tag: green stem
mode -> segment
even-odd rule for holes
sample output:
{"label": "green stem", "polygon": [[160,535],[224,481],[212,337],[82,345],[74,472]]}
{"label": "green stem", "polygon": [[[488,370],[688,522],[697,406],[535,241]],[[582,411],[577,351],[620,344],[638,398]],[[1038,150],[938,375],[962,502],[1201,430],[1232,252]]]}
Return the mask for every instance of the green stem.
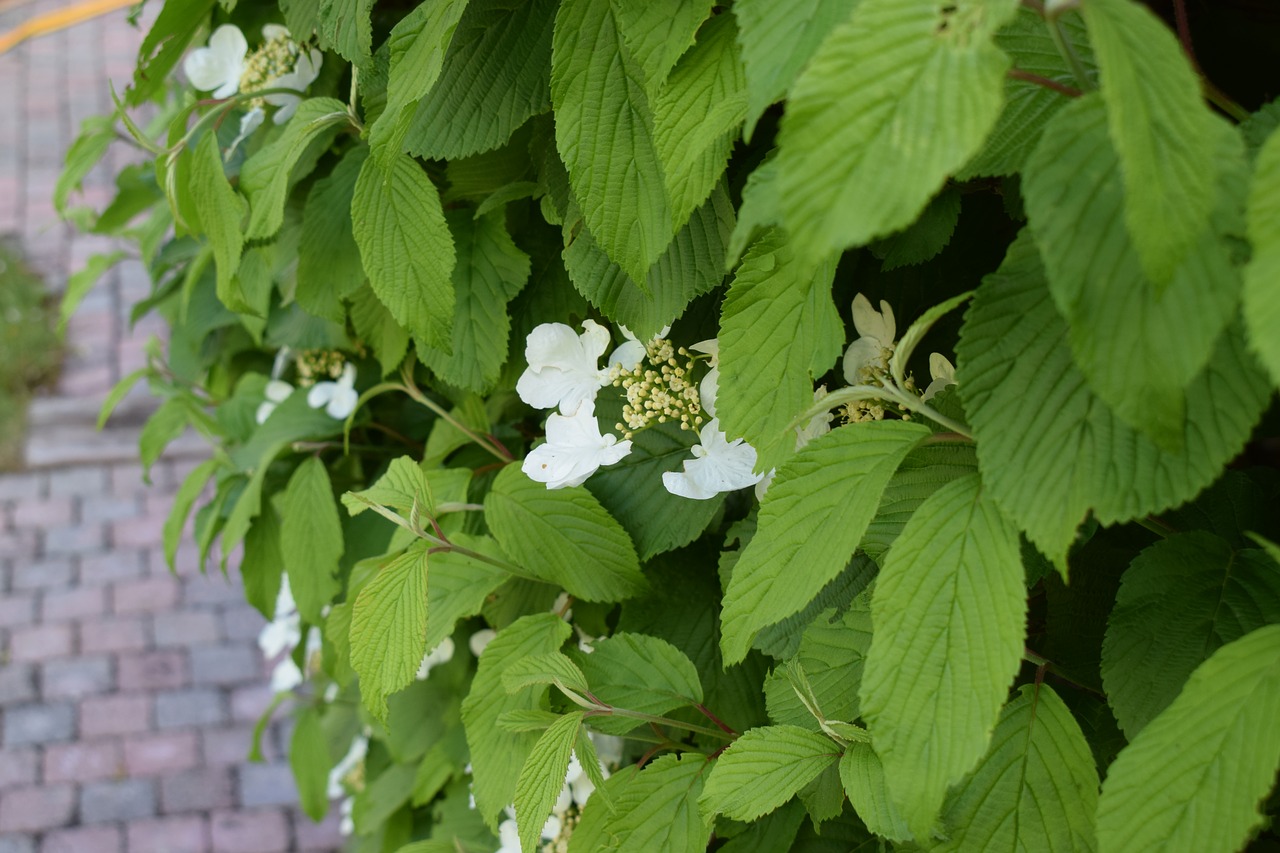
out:
{"label": "green stem", "polygon": [[418,389],[410,374],[411,366],[407,363],[402,369],[403,387],[405,392],[416,402],[425,407],[466,435],[475,443],[504,463],[514,461],[514,457],[509,453],[465,425],[455,418],[443,408],[430,399]]}
{"label": "green stem", "polygon": [[1067,62],[1073,73],[1082,92],[1090,92],[1095,88],[1083,64],[1066,34],[1063,30],[1059,21],[1055,18],[1046,18],[1046,25],[1057,50]]}
{"label": "green stem", "polygon": [[684,722],[665,717],[646,714],[640,712],[617,708],[610,706],[602,706],[585,711],[585,716],[589,718],[595,716],[611,716],[628,718],[711,736],[730,741],[737,738],[717,729]]}
{"label": "green stem", "polygon": [[940,413],[916,396],[892,386],[888,386],[883,390],[887,392],[885,396],[907,409],[927,417],[951,431],[972,441],[974,437],[966,426]]}

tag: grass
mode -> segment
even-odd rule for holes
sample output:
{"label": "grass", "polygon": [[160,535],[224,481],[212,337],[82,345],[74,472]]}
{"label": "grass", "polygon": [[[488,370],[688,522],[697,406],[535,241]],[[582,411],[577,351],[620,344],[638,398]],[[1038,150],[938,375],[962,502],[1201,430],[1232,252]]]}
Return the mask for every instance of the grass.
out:
{"label": "grass", "polygon": [[0,240],[0,471],[15,469],[21,465],[26,407],[32,391],[56,378],[62,355],[62,345],[56,333],[57,310],[41,279],[27,268],[13,248]]}

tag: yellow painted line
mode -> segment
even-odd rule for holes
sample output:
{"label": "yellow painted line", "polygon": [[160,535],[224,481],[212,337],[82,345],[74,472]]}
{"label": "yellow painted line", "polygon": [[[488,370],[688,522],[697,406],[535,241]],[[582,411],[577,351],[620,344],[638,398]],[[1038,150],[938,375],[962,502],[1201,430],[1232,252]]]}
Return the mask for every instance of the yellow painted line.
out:
{"label": "yellow painted line", "polygon": [[0,55],[5,53],[26,40],[59,31],[114,11],[133,5],[136,0],[89,0],[71,7],[37,16],[0,35]]}

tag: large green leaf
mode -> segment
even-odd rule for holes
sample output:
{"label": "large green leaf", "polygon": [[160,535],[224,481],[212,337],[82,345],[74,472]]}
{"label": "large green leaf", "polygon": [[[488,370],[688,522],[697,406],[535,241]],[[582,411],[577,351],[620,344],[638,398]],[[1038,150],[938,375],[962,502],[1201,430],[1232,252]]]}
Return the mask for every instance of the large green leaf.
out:
{"label": "large green leaf", "polygon": [[510,732],[497,724],[499,717],[510,711],[546,709],[547,686],[531,686],[510,694],[503,688],[502,677],[507,667],[525,657],[556,652],[572,631],[568,624],[549,612],[523,617],[505,628],[489,643],[481,657],[470,691],[461,708],[474,772],[474,791],[476,807],[489,825],[496,828],[496,817],[513,801],[520,769],[538,739],[538,732]]}
{"label": "large green leaf", "polygon": [[410,332],[414,340],[450,353],[455,294],[451,276],[455,263],[455,251],[437,190],[420,166],[408,156],[396,156],[384,170],[376,158],[367,158],[357,181],[351,207],[353,231],[372,289],[398,322]]}
{"label": "large green leaf", "polygon": [[525,761],[519,775],[515,791],[514,804],[522,849],[531,850],[537,849],[541,830],[551,812],[564,783],[564,778],[583,719],[583,711],[574,711],[559,718],[541,734]]}
{"label": "large green leaf", "polygon": [[884,490],[879,508],[860,544],[861,550],[881,564],[886,553],[920,505],[941,486],[964,475],[977,471],[977,459],[974,447],[970,444],[949,443],[919,446],[906,456]]}
{"label": "large green leaf", "polygon": [[[860,717],[859,694],[866,655],[871,643],[872,621],[866,598],[860,597],[838,617],[833,609],[822,612],[804,631],[794,661],[803,674],[803,685],[796,685],[783,666],[775,669],[764,685],[769,716],[774,722],[795,725],[814,731],[821,731],[820,724],[805,704],[812,700],[825,721],[851,721]],[[805,689],[808,695],[802,699],[797,687]]]}
{"label": "large green leaf", "polygon": [[630,0],[612,0],[611,4],[629,54],[641,72],[650,96],[656,95],[678,61],[692,46],[700,26],[712,12],[713,0],[648,0],[644,3]]}
{"label": "large green leaf", "polygon": [[784,220],[803,254],[819,257],[897,231],[915,220],[946,179],[976,153],[999,114],[1008,59],[990,41],[996,29],[1017,9],[1011,0],[966,0],[942,5],[926,0],[861,0],[849,20],[837,26],[824,41],[793,88],[782,123],[778,169]]}
{"label": "large green leaf", "polygon": [[710,764],[695,752],[682,755],[664,755],[649,763],[641,770],[631,767],[619,772],[608,781],[607,788],[613,796],[613,810],[604,798],[593,796],[582,813],[581,820],[570,837],[569,853],[603,853],[650,850],[671,853],[703,853],[712,833],[712,821],[702,817],[698,804]]}
{"label": "large green leaf", "polygon": [[[1159,286],[1146,277],[1136,246],[1122,225],[1126,196],[1120,161],[1107,134],[1105,105],[1096,95],[1079,99],[1060,111],[1046,127],[1040,144],[1027,162],[1023,187],[1030,223],[1045,264],[1055,304],[1070,326],[1070,340],[1076,361],[1094,391],[1124,422],[1173,450],[1181,443],[1185,426],[1187,387],[1206,365],[1220,335],[1235,314],[1240,277],[1232,262],[1230,247],[1210,228],[1203,229],[1166,282]],[[1211,126],[1216,144],[1222,213],[1216,220],[1239,219],[1228,212],[1238,208],[1244,187],[1243,149],[1238,137],[1224,122]]]}
{"label": "large green leaf", "polygon": [[848,18],[858,0],[805,0],[784,4],[768,0],[738,0],[731,9],[738,20],[748,98],[746,136],[750,137],[758,120],[766,108],[783,97],[825,37],[839,24]]}
{"label": "large green leaf", "polygon": [[214,5],[214,0],[176,0],[164,4],[139,48],[131,87],[126,95],[128,105],[137,107],[165,87],[174,68],[197,32],[204,26]]}
{"label": "large green leaf", "polygon": [[[594,695],[606,704],[643,713],[661,715],[679,707],[700,703],[704,696],[696,668],[684,653],[666,641],[646,634],[618,633],[592,643],[593,651],[577,659]],[[598,726],[604,730],[624,732],[639,726],[639,721],[616,718],[617,725]],[[616,721],[605,717],[593,717],[592,724],[611,724]]]}
{"label": "large green leaf", "polygon": [[727,664],[742,660],[759,630],[798,611],[845,567],[876,511],[883,489],[904,456],[930,432],[923,426],[907,422],[883,421],[843,427],[816,439],[782,466],[761,505],[758,530],[735,566],[724,597],[721,645]]}
{"label": "large green leaf", "polygon": [[532,575],[561,586],[571,594],[589,601],[616,601],[642,592],[646,586],[634,548],[625,531],[586,489],[578,487],[551,490],[529,479],[514,463],[502,469],[485,501],[485,519],[501,547]]}
{"label": "large green leaf", "polygon": [[318,27],[322,42],[355,66],[364,66],[369,62],[372,52],[372,33],[371,12],[375,0],[319,0]]}
{"label": "large green leaf", "polygon": [[1164,285],[1190,250],[1198,244],[1215,203],[1216,162],[1214,156],[1212,114],[1201,99],[1200,82],[1171,30],[1153,12],[1134,0],[1091,0],[1081,5],[1100,72],[1102,97],[1106,104],[1110,131],[1122,167],[1125,189],[1124,221],[1146,274],[1158,285]]}
{"label": "large green leaf", "polygon": [[881,760],[870,744],[855,742],[849,744],[839,766],[841,781],[851,804],[868,829],[877,834],[896,842],[911,841],[911,833],[890,795]]}
{"label": "large green leaf", "polygon": [[366,708],[378,719],[385,720],[387,712],[387,696],[411,684],[426,653],[428,551],[423,545],[417,545],[384,566],[361,590],[355,601],[350,627],[351,663],[360,678],[361,697]]}
{"label": "large green leaf", "polygon": [[454,386],[482,393],[496,382],[507,357],[510,321],[507,306],[525,284],[530,274],[530,258],[516,246],[508,233],[503,214],[499,211],[475,219],[469,210],[449,211],[447,218],[457,254],[452,280],[456,298],[452,328],[452,355],[420,342],[417,348],[420,358],[445,381]]}
{"label": "large green leaf", "polygon": [[1193,381],[1188,394],[1188,415],[1182,451],[1170,454],[1124,424],[1092,393],[1071,358],[1066,326],[1054,307],[1033,242],[1025,231],[1011,248],[1000,270],[986,278],[967,314],[957,350],[959,389],[977,440],[979,465],[986,489],[1037,546],[1064,572],[1066,552],[1090,510],[1104,525],[1152,513],[1186,501],[1212,482],[1243,446],[1266,401],[1266,384],[1233,327],[1224,335],[1206,369]]}
{"label": "large green leaf", "polygon": [[830,297],[835,265],[832,261],[815,266],[794,254],[784,233],[774,228],[753,245],[738,268],[722,309],[719,360],[720,375],[716,411],[723,431],[731,438],[744,437],[758,452],[757,470],[767,471],[793,454],[797,436],[790,423],[814,402],[814,378],[827,372],[837,359],[844,343],[844,327]]}
{"label": "large green leaf", "polygon": [[950,792],[942,819],[947,838],[938,851],[999,850],[1095,851],[1094,814],[1098,798],[1099,778],[1088,743],[1069,709],[1048,685],[1024,685],[1003,709],[988,752],[972,775]]}
{"label": "large green leaf", "polygon": [[304,210],[297,253],[297,283],[295,297],[299,304],[311,314],[336,322],[343,322],[346,315],[341,301],[356,291],[366,281],[358,249],[352,232],[351,207],[355,184],[368,152],[366,146],[356,146],[349,151],[329,175],[317,181],[309,192]]}
{"label": "large green leaf", "polygon": [[1228,542],[1212,534],[1198,531],[1175,535],[1142,551],[1123,575],[1103,645],[1101,673],[1110,705],[1119,724],[1130,740],[1175,699],[1192,671],[1220,647],[1264,625],[1280,622],[1280,573],[1261,549],[1234,550]]}
{"label": "large green leaf", "polygon": [[557,12],[552,62],[551,94],[556,114],[556,145],[569,173],[571,187],[580,204],[587,227],[607,255],[634,280],[643,280],[670,242],[675,231],[654,136],[652,109],[645,93],[643,74],[627,50],[610,0],[565,0]]}
{"label": "large green leaf", "polygon": [[709,815],[722,814],[735,820],[753,821],[779,807],[840,758],[840,750],[831,739],[795,726],[769,726],[752,729],[730,744],[717,760],[700,800],[703,811]]}
{"label": "large green leaf", "polygon": [[313,821],[323,820],[330,806],[327,790],[328,775],[332,766],[327,740],[317,707],[305,707],[297,716],[288,751],[290,764],[298,791],[299,804]]}
{"label": "large green leaf", "polygon": [[404,149],[416,156],[439,159],[464,157],[501,146],[528,118],[550,108],[548,85],[551,63],[552,33],[556,5],[554,0],[531,0],[519,4],[504,0],[471,0],[453,32],[438,80],[418,103],[403,141]]}
{"label": "large green leaf", "polygon": [[[189,175],[189,188],[192,204],[199,218],[198,227],[208,238],[213,250],[217,271],[217,286],[220,296],[224,294],[240,265],[244,237],[240,226],[247,209],[245,201],[232,189],[225,176],[216,134],[206,133],[194,150]],[[234,311],[237,305],[227,305]]]}
{"label": "large green leaf", "polygon": [[1228,853],[1242,848],[1252,831],[1265,821],[1257,807],[1273,787],[1280,755],[1280,665],[1280,624],[1257,630],[1221,648],[1196,669],[1177,698],[1124,749],[1109,769],[1098,806],[1097,823],[1099,849],[1107,853],[1137,850],[1167,850]]}
{"label": "large green leaf", "polygon": [[[508,572],[474,557],[453,551],[441,551],[433,556],[427,584],[428,610],[426,648],[434,648],[452,634],[459,620],[479,613],[489,596],[512,577]],[[450,541],[472,552],[494,556],[497,551],[496,543],[488,538],[458,533],[450,535]]]}
{"label": "large green leaf", "polygon": [[342,528],[327,469],[318,456],[311,456],[295,470],[282,497],[281,551],[293,594],[303,618],[314,624],[320,621],[321,611],[339,590],[339,582],[335,576],[344,550]]}
{"label": "large green leaf", "polygon": [[359,288],[352,296],[350,312],[351,323],[362,342],[371,349],[378,360],[383,376],[392,373],[399,365],[407,351],[410,341],[409,332],[397,322],[395,318],[369,286]]}
{"label": "large green leaf", "polygon": [[1024,652],[1026,596],[1017,530],[984,491],[978,475],[969,475],[943,485],[920,505],[888,554],[872,595],[873,636],[865,667],[861,693],[862,709],[897,806],[917,837],[926,838],[950,785],[960,780],[982,756]]}
{"label": "large green leaf", "polygon": [[1248,204],[1248,235],[1253,248],[1253,255],[1245,273],[1244,314],[1251,347],[1269,371],[1274,384],[1280,387],[1280,336],[1275,333],[1280,327],[1280,132],[1273,132],[1259,152]]}

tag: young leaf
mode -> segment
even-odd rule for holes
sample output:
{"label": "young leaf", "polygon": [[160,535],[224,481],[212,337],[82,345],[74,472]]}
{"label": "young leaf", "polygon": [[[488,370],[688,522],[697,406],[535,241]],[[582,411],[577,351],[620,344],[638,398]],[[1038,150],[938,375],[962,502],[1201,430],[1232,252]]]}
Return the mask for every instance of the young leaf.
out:
{"label": "young leaf", "polygon": [[352,665],[360,679],[361,694],[365,706],[377,719],[386,721],[387,697],[413,682],[426,651],[428,553],[425,547],[416,546],[380,569],[377,575],[362,588],[356,600],[352,614],[350,634]]}
{"label": "young leaf", "polygon": [[[426,648],[434,648],[447,637],[452,635],[459,620],[479,613],[488,597],[512,576],[508,572],[470,556],[454,551],[442,551],[432,556],[431,570],[428,575],[428,618]],[[489,553],[497,551],[496,543],[486,537],[479,537],[459,533],[450,535],[450,542],[477,553]]]}
{"label": "young leaf", "polygon": [[784,220],[802,254],[817,257],[897,231],[915,220],[947,178],[976,153],[999,114],[1008,58],[990,42],[995,31],[1016,9],[1016,2],[965,0],[940,6],[927,0],[861,0],[849,20],[837,26],[823,42],[792,91],[780,133],[778,167]]}
{"label": "young leaf", "polygon": [[702,816],[697,803],[703,792],[707,761],[695,753],[686,753],[682,756],[664,755],[649,763],[641,771],[631,767],[617,773],[607,781],[606,786],[613,799],[613,810],[606,798],[594,796],[588,801],[579,823],[570,838],[569,853],[598,853],[602,851],[659,850],[674,853],[698,853],[705,850],[710,839],[713,821]]}
{"label": "young leaf", "polygon": [[758,452],[757,470],[768,471],[795,451],[796,438],[791,421],[814,402],[813,382],[836,362],[844,342],[844,327],[829,294],[836,266],[832,260],[815,266],[794,254],[783,231],[770,230],[753,245],[739,267],[723,304],[720,334],[720,378],[716,412],[723,430],[730,438],[744,437]]}
{"label": "young leaf", "polygon": [[637,594],[647,588],[634,549],[626,533],[587,490],[579,487],[550,490],[528,478],[516,465],[507,465],[497,477],[485,502],[485,519],[499,544],[522,566],[537,577],[559,585],[575,596],[588,601],[617,601]]}
{"label": "young leaf", "polygon": [[515,790],[514,804],[522,849],[533,850],[537,848],[541,830],[550,814],[563,787],[566,772],[583,718],[583,711],[575,711],[561,717],[540,736],[524,763]]}
{"label": "young leaf", "polygon": [[950,785],[962,778],[984,754],[1001,706],[1021,662],[1025,640],[1026,594],[1017,531],[990,498],[977,475],[969,475],[942,486],[919,507],[888,554],[873,593],[871,607],[875,629],[866,662],[861,691],[862,709],[896,804],[918,838],[926,838]]}
{"label": "young leaf", "polygon": [[[662,715],[676,708],[703,702],[703,690],[696,668],[684,653],[666,641],[646,634],[618,633],[610,637],[594,641],[592,653],[580,656],[577,660],[593,694],[603,702],[618,707],[647,714]],[[622,733],[635,728],[639,724],[635,719],[592,717],[592,725],[605,731]]]}
{"label": "young leaf", "polygon": [[571,186],[581,205],[586,225],[607,255],[635,281],[644,281],[651,265],[663,254],[675,231],[654,136],[652,111],[644,89],[644,76],[626,49],[611,0],[565,0],[557,12],[552,57],[551,93],[556,115],[556,144],[569,173]]}
{"label": "young leaf", "polygon": [[546,686],[532,686],[508,696],[502,685],[503,674],[508,666],[526,656],[556,652],[571,633],[569,624],[548,612],[521,618],[502,630],[483,651],[469,694],[462,704],[462,716],[474,771],[474,790],[476,807],[489,825],[496,826],[496,818],[503,808],[513,801],[520,769],[539,736],[532,732],[508,732],[497,725],[498,719],[508,711],[545,709]]}
{"label": "young leaf", "polygon": [[214,6],[214,0],[174,0],[164,4],[138,50],[132,85],[126,94],[128,106],[135,107],[145,102],[165,87],[173,70],[196,34],[205,25]]}
{"label": "young leaf", "polygon": [[187,402],[180,398],[176,397],[167,400],[148,418],[139,435],[139,457],[143,467],[143,477],[145,482],[150,483],[150,469],[157,462],[167,446],[183,434],[191,422],[191,412]]}
{"label": "young leaf", "polygon": [[581,694],[588,691],[586,678],[580,669],[563,654],[557,652],[547,654],[528,656],[512,663],[503,673],[503,686],[508,694],[515,693],[530,686],[542,684],[547,685],[557,684]]}
{"label": "young leaf", "polygon": [[1101,674],[1111,708],[1130,741],[1177,697],[1190,673],[1218,648],[1264,625],[1280,622],[1280,573],[1262,551],[1254,549],[1236,551],[1225,540],[1205,532],[1180,533],[1144,549],[1123,575],[1102,648]]}
{"label": "young leaf", "polygon": [[246,601],[254,607],[268,620],[274,620],[277,601],[284,574],[284,562],[281,547],[281,522],[274,507],[269,506],[254,519],[243,540],[244,548],[239,568],[244,587]]}
{"label": "young leaf", "polygon": [[192,153],[192,161],[189,173],[189,188],[192,203],[199,217],[199,225],[213,247],[217,271],[219,293],[229,286],[231,278],[239,268],[243,239],[241,224],[247,205],[229,184],[223,171],[222,158],[215,133],[206,133]]}
{"label": "young leaf", "polygon": [[221,464],[218,459],[208,459],[195,466],[186,477],[173,498],[173,505],[163,527],[163,548],[166,562],[172,572],[176,572],[176,555],[191,509]]}
{"label": "young leaf", "polygon": [[342,300],[351,296],[366,281],[352,229],[350,210],[356,181],[368,153],[367,146],[356,146],[347,153],[329,175],[317,181],[307,196],[297,252],[297,285],[294,298],[312,315],[337,322],[346,320]]}
{"label": "young leaf", "polygon": [[781,806],[840,757],[840,750],[830,738],[793,726],[771,726],[752,729],[733,742],[717,760],[699,802],[705,815],[722,814],[735,820],[753,821]]}
{"label": "young leaf", "polygon": [[866,743],[850,743],[839,764],[840,778],[850,803],[869,830],[894,842],[911,841],[911,832],[891,797],[881,761],[871,745]]}
{"label": "young leaf", "polygon": [[[1280,728],[1273,723],[1280,718],[1280,625],[1269,625],[1222,647],[1194,671],[1181,693],[1119,755],[1109,769],[1096,812],[1099,849],[1105,853],[1144,849],[1191,850],[1212,853],[1239,850],[1264,819],[1257,807],[1272,788],[1280,758]],[[1158,786],[1158,797],[1152,794],[1153,785]]]}
{"label": "young leaf", "polygon": [[353,230],[364,268],[375,293],[399,323],[406,328],[415,340],[450,354],[455,296],[451,276],[455,263],[455,251],[436,188],[419,165],[408,156],[396,156],[385,169],[376,158],[366,159],[356,183],[351,209]]}
{"label": "young leaf", "polygon": [[1214,205],[1218,165],[1214,155],[1212,114],[1202,100],[1199,81],[1172,31],[1154,13],[1133,0],[1090,0],[1081,6],[1100,71],[1102,97],[1106,105],[1110,132],[1122,168],[1125,190],[1124,220],[1146,275],[1159,287],[1166,284],[1180,262],[1200,240]]}
{"label": "young leaf", "polygon": [[371,504],[394,508],[407,518],[416,503],[421,511],[433,514],[435,503],[427,476],[417,462],[410,456],[402,456],[391,461],[386,470],[370,488],[361,491],[345,493],[342,497],[342,503],[353,517],[371,508]]}
{"label": "young leaf", "polygon": [[1091,391],[1072,362],[1065,325],[1052,304],[1041,263],[1028,233],[1023,233],[1010,249],[1000,270],[984,279],[967,314],[957,350],[959,389],[977,440],[979,465],[985,487],[1034,544],[1065,573],[1067,550],[1090,510],[1105,525],[1159,511],[1190,499],[1218,476],[1223,466],[1241,450],[1267,399],[1266,382],[1244,350],[1237,329],[1228,329],[1204,371],[1193,382],[1188,393],[1188,414],[1182,451],[1171,454],[1119,421]]}
{"label": "young leaf", "polygon": [[735,566],[724,597],[721,646],[727,664],[742,661],[757,631],[798,611],[844,568],[874,515],[883,489],[902,458],[929,432],[925,426],[905,422],[883,421],[840,428],[815,440],[783,465],[760,508],[759,529]]}
{"label": "young leaf", "polygon": [[1244,315],[1251,347],[1270,373],[1273,384],[1280,387],[1280,337],[1273,332],[1280,327],[1280,132],[1272,132],[1259,153],[1248,203],[1248,235],[1253,248],[1253,254],[1245,273],[1244,300]]}
{"label": "young leaf", "polygon": [[281,539],[281,549],[291,588],[300,612],[309,623],[318,623],[322,609],[340,589],[336,575],[340,559],[345,551],[342,528],[327,469],[318,456],[312,456],[302,463],[293,474],[283,495]]}
{"label": "young leaf", "polygon": [[1088,743],[1070,711],[1048,684],[1039,686],[1023,685],[1002,712],[989,751],[972,775],[950,793],[942,818],[947,840],[936,849],[946,851],[1014,849],[1094,851],[1094,814],[1098,797],[1098,775]]}
{"label": "young leaf", "polygon": [[863,552],[879,563],[883,562],[886,553],[920,505],[941,486],[958,478],[977,471],[977,457],[973,445],[946,443],[919,446],[906,456],[885,488],[875,517],[868,527],[860,546]]}
{"label": "young leaf", "polygon": [[113,142],[117,140],[114,118],[110,116],[91,116],[81,123],[80,132],[66,152],[63,171],[58,177],[53,194],[54,209],[64,217],[67,212],[67,203],[71,193],[81,188],[82,182],[104,157]]}
{"label": "young leaf", "polygon": [[298,791],[299,803],[306,814],[314,821],[322,820],[328,811],[330,803],[327,792],[328,776],[332,765],[328,748],[328,741],[317,709],[313,706],[304,708],[297,716],[289,747],[289,760]]}
{"label": "young leaf", "polygon": [[[853,720],[861,716],[858,694],[863,675],[865,660],[872,639],[872,621],[865,597],[860,597],[839,616],[831,608],[822,612],[804,631],[794,661],[803,674],[803,684],[798,686],[783,668],[777,668],[764,685],[769,716],[774,722],[795,725],[817,732],[821,730],[820,722]],[[796,687],[802,687],[806,695],[802,696]],[[814,715],[821,714],[821,721]]]}

